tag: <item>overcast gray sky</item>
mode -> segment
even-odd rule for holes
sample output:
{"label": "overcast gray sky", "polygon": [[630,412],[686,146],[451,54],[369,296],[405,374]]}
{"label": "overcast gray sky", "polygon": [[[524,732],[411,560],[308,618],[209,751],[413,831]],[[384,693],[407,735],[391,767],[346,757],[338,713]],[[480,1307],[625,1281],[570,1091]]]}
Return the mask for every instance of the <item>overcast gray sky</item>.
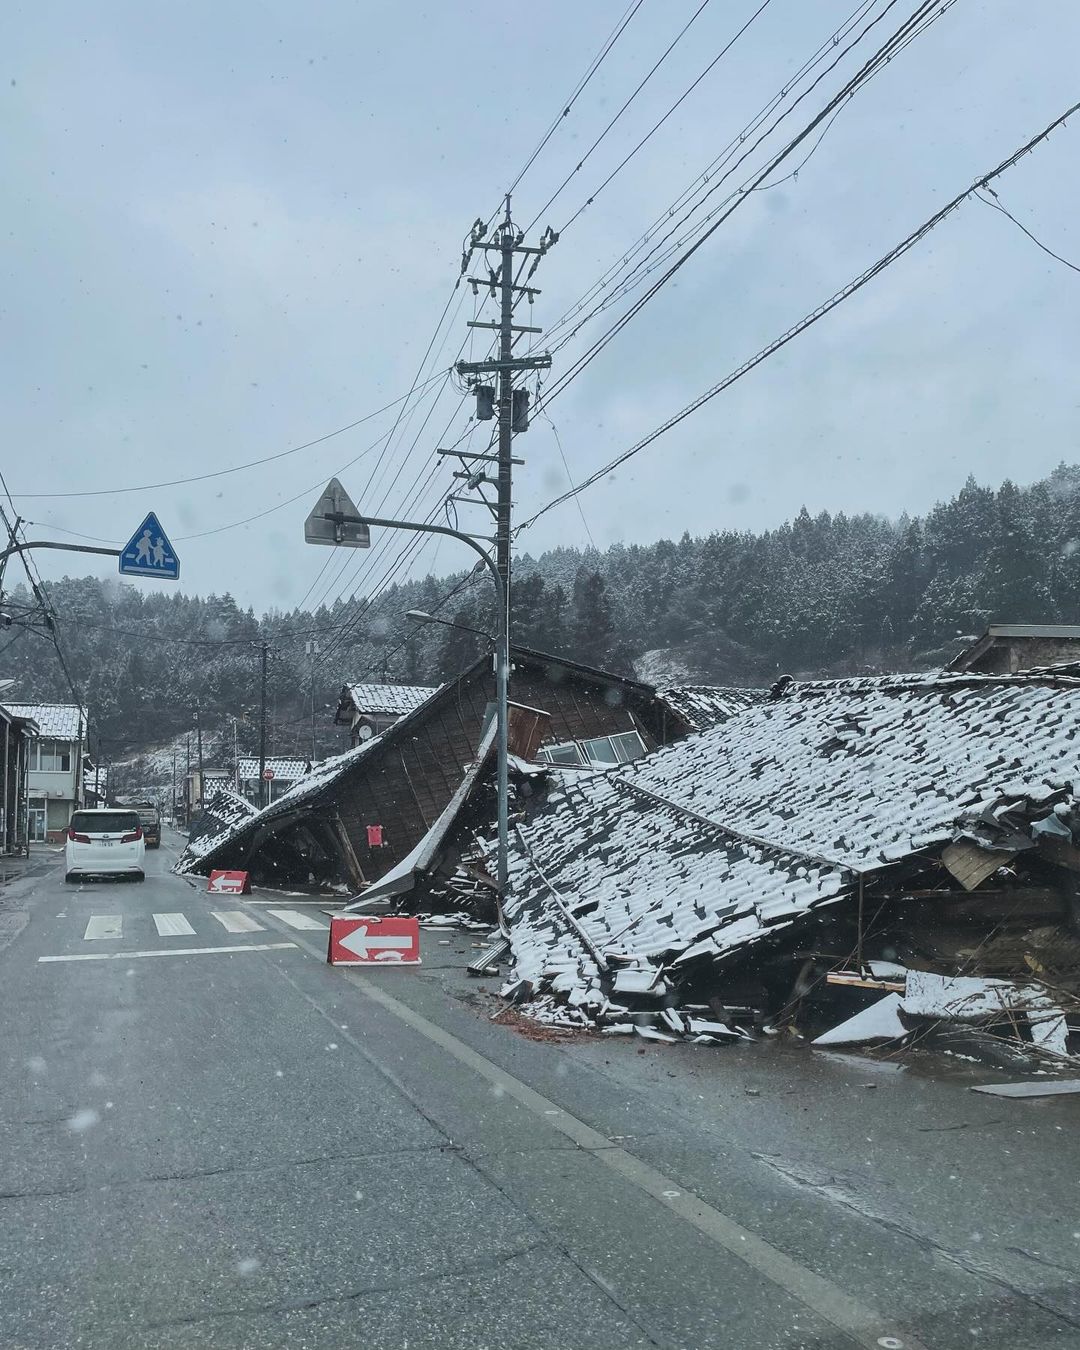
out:
{"label": "overcast gray sky", "polygon": [[[231,592],[245,605],[289,607],[302,599],[373,587],[399,549],[338,559],[301,542],[310,492],[391,429],[393,412],[268,466],[201,483],[119,495],[112,490],[218,470],[310,441],[364,416],[408,390],[459,268],[461,240],[475,216],[490,214],[629,1],[518,3],[153,3],[37,1],[5,6],[1,163],[6,191],[1,380],[7,427],[4,473],[34,536],[63,528],[121,544],[152,507],[182,554],[184,590]],[[1076,457],[1079,276],[1044,255],[1001,215],[971,202],[850,302],[579,500],[596,544],[777,524],[800,509],[919,513],[975,473],[982,481],[1031,480]],[[942,204],[1077,99],[1080,10],[1074,0],[960,0],[845,108],[797,179],[753,196],[549,409],[574,477],[584,476],[659,423],[862,270]],[[533,322],[550,326],[676,197],[851,12],[857,0],[772,0],[747,32],[543,261]],[[514,216],[526,226],[701,2],[646,0],[514,196]],[[761,0],[713,0],[540,223],[559,228],[752,14]],[[1054,250],[1080,262],[1079,117],[999,181],[1001,201]],[[423,510],[450,484],[445,466],[415,502],[439,438],[466,430],[457,394],[447,389],[418,437],[430,400],[405,419],[386,459],[372,449],[341,476],[369,508],[402,469],[385,508]],[[519,520],[568,485],[551,426],[541,419],[515,445],[528,461],[515,484]],[[527,551],[587,540],[582,514],[569,503],[520,538]],[[115,573],[115,564],[40,554],[43,575]],[[467,291],[437,362],[449,366],[474,309]],[[450,543],[419,554],[420,570],[451,571],[465,560]],[[603,328],[599,318],[557,355],[552,380]],[[838,86],[834,77],[784,124],[797,130]],[[873,33],[884,37],[915,4],[901,0]],[[252,524],[203,535],[301,495]],[[19,495],[105,490],[114,495],[46,498]]]}

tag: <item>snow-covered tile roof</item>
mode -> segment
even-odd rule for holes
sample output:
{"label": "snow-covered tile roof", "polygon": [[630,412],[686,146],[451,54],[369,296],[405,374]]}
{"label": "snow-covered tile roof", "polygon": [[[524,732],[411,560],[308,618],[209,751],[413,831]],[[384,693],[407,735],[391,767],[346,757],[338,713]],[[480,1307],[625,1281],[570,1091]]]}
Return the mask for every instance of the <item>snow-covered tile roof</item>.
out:
{"label": "snow-covered tile roof", "polygon": [[[310,761],[300,759],[276,757],[268,757],[265,762],[265,767],[272,771],[276,780],[288,782],[298,781],[308,772]],[[241,757],[237,763],[237,776],[240,781],[258,780],[260,771],[260,762],[258,757]]]}
{"label": "snow-covered tile roof", "polygon": [[66,741],[76,741],[81,738],[84,721],[82,710],[76,705],[37,703],[8,703],[3,705],[17,717],[33,719],[37,724],[42,737]]}
{"label": "snow-covered tile roof", "polygon": [[658,690],[657,699],[678,716],[693,730],[702,730],[723,721],[763,698],[763,691],[721,686],[684,685]]}
{"label": "snow-covered tile roof", "polygon": [[436,691],[434,687],[379,684],[347,683],[345,687],[351,698],[356,712],[377,715],[403,715],[415,709]]}
{"label": "snow-covered tile roof", "polygon": [[225,787],[214,793],[192,825],[191,832],[181,863],[177,864],[176,871],[184,871],[182,863],[185,859],[195,861],[208,855],[222,842],[231,835],[235,827],[256,814],[256,809],[245,799]]}
{"label": "snow-covered tile roof", "polygon": [[860,875],[900,861],[918,850],[947,843],[958,816],[979,801],[1006,796],[1045,797],[1061,787],[1080,793],[1080,681],[934,675],[795,684],[784,697],[747,707],[738,717],[600,776],[561,775],[544,808],[521,831],[511,864],[512,896],[507,906],[519,975],[532,979],[561,961],[576,967],[581,985],[597,987],[598,965],[589,951],[624,953],[664,964],[701,955],[719,957],[767,937],[848,890]]}

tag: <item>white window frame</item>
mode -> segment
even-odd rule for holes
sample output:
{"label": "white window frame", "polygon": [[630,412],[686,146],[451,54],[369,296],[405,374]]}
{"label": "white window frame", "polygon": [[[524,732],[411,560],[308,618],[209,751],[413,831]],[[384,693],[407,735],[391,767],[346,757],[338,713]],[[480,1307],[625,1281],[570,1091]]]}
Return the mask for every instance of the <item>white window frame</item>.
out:
{"label": "white window frame", "polygon": [[[647,753],[644,743],[636,728],[627,731],[603,736],[557,743],[543,746],[537,751],[537,759],[554,765],[610,769],[638,758]],[[610,758],[600,758],[597,753],[590,751],[590,747],[605,747],[610,751]],[[556,759],[555,755],[565,755],[571,750],[576,751],[577,758],[572,760],[568,758]]]}
{"label": "white window frame", "polygon": [[[40,738],[32,742],[29,767],[33,772],[70,773],[72,762],[72,749],[69,743],[52,738]],[[56,761],[66,759],[67,763],[66,767]],[[50,762],[45,763],[46,753]]]}

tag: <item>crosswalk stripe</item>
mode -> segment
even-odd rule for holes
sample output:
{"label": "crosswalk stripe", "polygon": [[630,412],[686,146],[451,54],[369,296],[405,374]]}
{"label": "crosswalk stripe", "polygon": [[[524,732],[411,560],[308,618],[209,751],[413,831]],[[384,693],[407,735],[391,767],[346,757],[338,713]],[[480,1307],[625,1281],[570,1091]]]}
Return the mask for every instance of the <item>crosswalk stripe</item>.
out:
{"label": "crosswalk stripe", "polygon": [[183,913],[154,913],[153,917],[159,936],[189,936],[195,934],[195,930],[189,922]]}
{"label": "crosswalk stripe", "polygon": [[257,922],[243,911],[212,911],[212,917],[224,927],[227,932],[234,933],[264,931],[264,926]]}
{"label": "crosswalk stripe", "polygon": [[293,909],[270,909],[266,912],[297,930],[326,930],[329,925],[309,915]]}
{"label": "crosswalk stripe", "polygon": [[119,939],[122,935],[122,915],[98,915],[91,917],[88,921],[84,935],[84,940],[105,939]]}

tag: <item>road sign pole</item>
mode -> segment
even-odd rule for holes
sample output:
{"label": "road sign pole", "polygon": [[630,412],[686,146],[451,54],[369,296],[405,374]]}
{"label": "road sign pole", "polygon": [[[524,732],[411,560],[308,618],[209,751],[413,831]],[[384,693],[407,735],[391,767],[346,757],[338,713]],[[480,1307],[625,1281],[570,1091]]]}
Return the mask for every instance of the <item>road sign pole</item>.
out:
{"label": "road sign pole", "polygon": [[268,792],[266,778],[267,702],[267,672],[269,643],[265,641],[261,643],[261,687],[260,720],[259,771],[259,805],[261,809],[267,805]]}

